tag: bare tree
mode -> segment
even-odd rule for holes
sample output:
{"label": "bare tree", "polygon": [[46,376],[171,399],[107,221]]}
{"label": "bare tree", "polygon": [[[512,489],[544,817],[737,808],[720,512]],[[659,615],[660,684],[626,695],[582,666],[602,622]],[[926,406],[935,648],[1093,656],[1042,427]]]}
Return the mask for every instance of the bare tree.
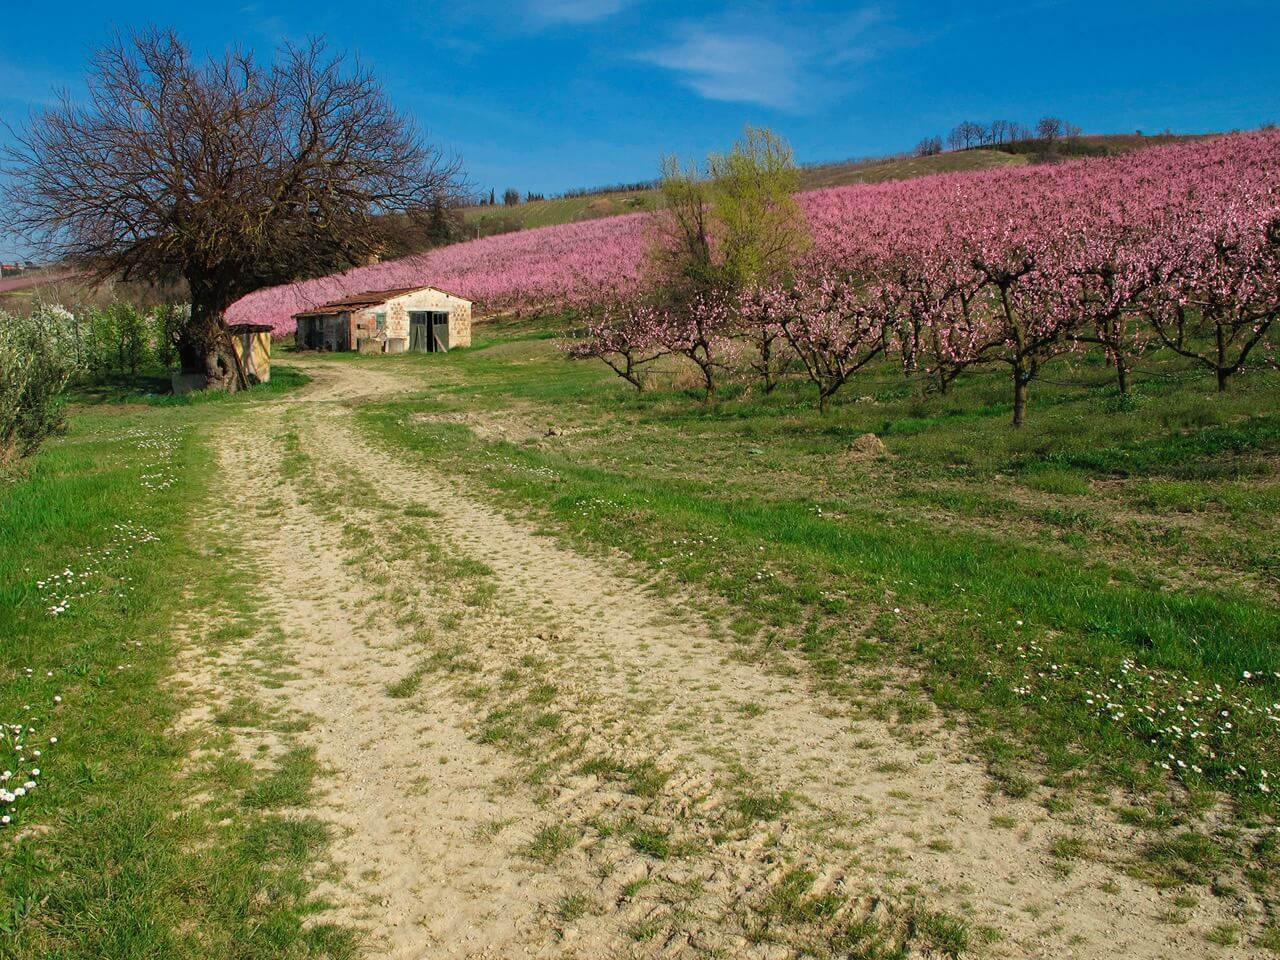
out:
{"label": "bare tree", "polygon": [[964,136],[963,125],[959,125],[951,130],[948,134],[947,141],[949,148],[954,151],[964,148]]}
{"label": "bare tree", "polygon": [[1037,137],[1051,144],[1063,136],[1064,124],[1060,118],[1046,116],[1039,120],[1036,127]]}
{"label": "bare tree", "polygon": [[375,76],[358,64],[328,53],[322,39],[284,47],[270,65],[239,49],[197,65],[175,32],[152,30],[119,37],[93,56],[84,106],[64,94],[58,106],[32,118],[5,152],[11,176],[4,213],[9,227],[53,257],[73,262],[101,277],[163,281],[184,278],[189,285],[193,312],[178,345],[184,371],[205,374],[211,386],[234,386],[222,314],[237,299],[260,288],[341,269],[407,246],[406,225],[426,226],[432,199],[454,192],[458,165],[425,143],[411,121],[392,107]]}
{"label": "bare tree", "polygon": [[519,205],[521,198],[520,192],[514,188],[508,188],[504,191],[503,198],[504,205],[509,207]]}
{"label": "bare tree", "polygon": [[972,121],[963,121],[956,129],[960,143],[966,149],[976,146],[980,146],[987,140],[988,130],[983,124]]}
{"label": "bare tree", "polygon": [[208,373],[214,383],[228,379],[219,317],[229,302],[258,287],[356,263],[405,244],[414,217],[388,215],[397,209],[417,212],[422,200],[438,196],[450,183],[449,166],[419,143],[410,126],[390,109],[375,82],[363,71],[344,73],[341,58],[326,59],[320,42],[285,50],[279,62],[266,68],[237,52],[197,69],[176,36],[153,32],[118,41],[95,56],[88,106],[69,103],[34,120],[7,157],[15,163],[16,184],[9,197],[11,221],[55,256],[78,261],[100,275],[143,280],[187,279],[195,318],[183,335],[183,367]]}
{"label": "bare tree", "polygon": [[924,157],[936,155],[942,153],[942,137],[934,136],[922,139],[916,146],[914,150],[915,156]]}
{"label": "bare tree", "polygon": [[998,145],[1004,144],[1009,137],[1010,123],[1005,120],[995,120],[990,124],[991,143]]}

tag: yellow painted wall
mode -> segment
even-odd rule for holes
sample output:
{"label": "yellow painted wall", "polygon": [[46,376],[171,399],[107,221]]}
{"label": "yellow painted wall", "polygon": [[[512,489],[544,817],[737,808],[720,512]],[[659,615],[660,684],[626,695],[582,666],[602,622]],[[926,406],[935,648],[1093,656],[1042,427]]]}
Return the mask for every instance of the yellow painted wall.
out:
{"label": "yellow painted wall", "polygon": [[268,331],[235,334],[231,337],[234,350],[250,382],[264,383],[270,381],[270,357],[271,335]]}

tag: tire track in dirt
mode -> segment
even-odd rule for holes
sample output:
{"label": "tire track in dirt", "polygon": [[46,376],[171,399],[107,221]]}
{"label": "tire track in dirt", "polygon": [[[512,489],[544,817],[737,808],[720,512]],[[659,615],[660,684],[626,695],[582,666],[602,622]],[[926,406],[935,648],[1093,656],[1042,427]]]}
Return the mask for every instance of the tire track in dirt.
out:
{"label": "tire track in dirt", "polygon": [[[491,508],[447,478],[378,449],[358,434],[347,402],[397,393],[405,382],[384,372],[333,363],[307,366],[316,382],[273,407],[283,415],[228,432],[220,451],[229,490],[276,489],[285,505],[249,542],[298,676],[260,695],[321,719],[303,735],[333,774],[317,812],[339,829],[333,857],[344,878],[327,891],[343,917],[371,929],[379,957],[794,955],[868,919],[896,923],[881,894],[900,904],[918,889],[929,902],[1001,933],[977,952],[997,956],[1170,957],[1205,951],[1202,931],[1230,919],[1205,903],[1183,927],[1159,923],[1163,895],[1095,861],[1080,862],[1066,875],[1048,858],[1048,845],[1065,828],[1034,803],[996,796],[958,734],[930,724],[905,734],[877,720],[852,719],[840,704],[817,696],[803,677],[740,659],[688,608],[653,596],[609,562],[581,556]],[[475,610],[437,585],[414,583],[415,557],[397,546],[404,519],[353,498],[333,512],[308,502],[306,477],[284,485],[278,461],[287,428],[316,467],[346,489],[385,490],[436,515],[416,519],[433,539],[491,569],[494,601]],[[556,731],[504,749],[485,741],[502,709],[503,678],[528,666],[555,692]],[[428,648],[468,660],[467,676],[429,674],[410,705],[387,696],[386,688],[418,669],[424,651],[414,632],[425,617],[436,625]],[[548,821],[570,825],[572,849],[546,868],[521,853]],[[1134,835],[1108,822],[1087,825],[1098,846],[1132,843]],[[785,810],[764,816],[742,813],[743,798],[793,798]],[[579,891],[594,905],[580,917],[554,916],[554,905]],[[661,771],[652,790],[637,790],[622,771]],[[652,836],[692,845],[688,857],[662,853]],[[1015,829],[994,829],[992,817],[1008,818]],[[380,590],[374,569],[395,587]]]}
{"label": "tire track in dirt", "polygon": [[314,747],[328,775],[322,802],[312,811],[334,827],[333,860],[342,867],[343,883],[322,886],[320,893],[339,905],[331,919],[370,930],[374,955],[388,958],[518,956],[516,952],[487,953],[487,944],[520,944],[529,938],[539,904],[556,892],[499,845],[477,843],[474,838],[499,818],[532,818],[537,812],[532,802],[510,793],[505,784],[515,766],[497,751],[476,749],[450,700],[428,701],[426,709],[410,713],[385,688],[403,677],[413,661],[411,630],[369,618],[360,606],[368,583],[350,563],[342,526],[327,522],[288,485],[283,485],[275,464],[280,452],[269,424],[223,443],[219,460],[231,490],[276,490],[284,505],[271,524],[256,524],[249,543],[268,611],[282,630],[293,679],[255,692],[268,706],[315,719],[299,739]]}

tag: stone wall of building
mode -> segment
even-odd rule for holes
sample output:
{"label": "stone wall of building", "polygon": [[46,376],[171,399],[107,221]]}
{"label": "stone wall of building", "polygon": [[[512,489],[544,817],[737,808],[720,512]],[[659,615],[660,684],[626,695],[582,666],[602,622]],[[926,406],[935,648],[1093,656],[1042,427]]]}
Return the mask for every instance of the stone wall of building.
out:
{"label": "stone wall of building", "polygon": [[449,349],[470,346],[472,341],[472,322],[470,302],[435,289],[429,288],[391,299],[384,304],[357,312],[352,318],[357,338],[370,337],[377,334],[376,319],[379,313],[385,314],[385,325],[380,337],[388,342],[388,352],[395,351],[399,344],[392,346],[391,341],[402,340],[406,346],[409,339],[409,313],[420,311],[445,312],[449,314]]}

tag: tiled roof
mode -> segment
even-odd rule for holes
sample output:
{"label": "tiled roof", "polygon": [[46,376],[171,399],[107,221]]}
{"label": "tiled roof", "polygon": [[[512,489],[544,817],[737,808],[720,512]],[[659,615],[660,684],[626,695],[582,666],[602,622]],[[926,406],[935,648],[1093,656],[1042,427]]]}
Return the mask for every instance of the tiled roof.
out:
{"label": "tiled roof", "polygon": [[370,291],[345,297],[319,306],[300,311],[295,316],[322,314],[338,314],[363,309],[383,303],[391,299],[430,288],[429,284],[422,286],[375,291]]}

